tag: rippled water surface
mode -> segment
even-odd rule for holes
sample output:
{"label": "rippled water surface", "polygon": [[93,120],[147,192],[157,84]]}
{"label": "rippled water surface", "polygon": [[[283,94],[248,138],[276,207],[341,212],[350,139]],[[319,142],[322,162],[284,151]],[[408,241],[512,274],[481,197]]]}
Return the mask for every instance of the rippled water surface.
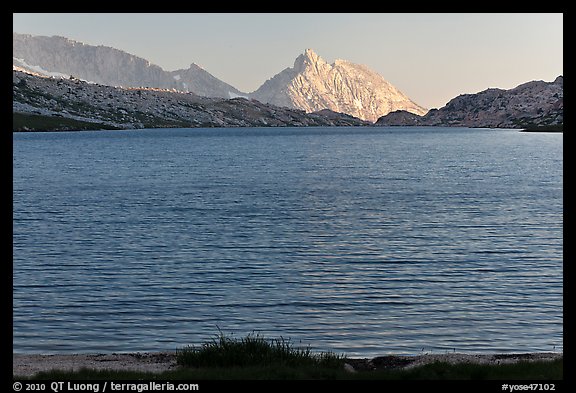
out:
{"label": "rippled water surface", "polygon": [[115,352],[169,350],[210,340],[220,329],[239,338],[254,331],[271,338],[283,337],[316,350],[329,350],[353,356],[374,356],[388,353],[553,351],[562,349],[563,173],[563,134],[523,133],[517,131],[450,128],[267,128],[261,129],[187,129],[13,134],[13,344],[15,353]]}

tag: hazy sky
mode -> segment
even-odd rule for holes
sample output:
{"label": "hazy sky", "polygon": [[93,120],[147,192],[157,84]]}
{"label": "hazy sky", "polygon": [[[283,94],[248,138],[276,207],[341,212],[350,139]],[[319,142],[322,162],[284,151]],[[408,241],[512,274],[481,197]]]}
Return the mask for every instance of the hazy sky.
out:
{"label": "hazy sky", "polygon": [[41,14],[13,14],[13,32],[37,35],[60,35],[89,44],[110,46],[144,58],[168,71],[186,68],[192,63],[196,63],[218,78],[245,92],[253,92],[266,80],[293,64],[295,58],[309,47],[330,64],[337,58],[365,65],[377,72],[417,103],[428,108],[439,108],[459,94],[478,92],[491,87],[510,88],[531,80],[551,81],[563,73],[563,15],[534,13],[475,14],[297,13],[198,14],[140,13],[101,14],[45,13]]}

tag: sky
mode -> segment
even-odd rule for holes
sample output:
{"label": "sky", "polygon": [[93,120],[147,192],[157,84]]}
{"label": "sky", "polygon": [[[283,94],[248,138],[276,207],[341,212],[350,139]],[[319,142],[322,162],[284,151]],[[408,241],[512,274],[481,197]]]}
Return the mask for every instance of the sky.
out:
{"label": "sky", "polygon": [[460,94],[475,93],[490,88],[508,89],[532,80],[552,81],[563,72],[563,14],[559,13],[446,13],[176,13],[19,13],[13,15],[13,32],[36,35],[58,35],[88,44],[110,46],[143,58],[169,71],[188,68],[193,62],[216,77],[244,92],[251,92],[285,68],[292,67],[295,59],[309,47],[328,63],[341,59],[364,65],[378,73],[418,104],[427,108],[439,108]]}

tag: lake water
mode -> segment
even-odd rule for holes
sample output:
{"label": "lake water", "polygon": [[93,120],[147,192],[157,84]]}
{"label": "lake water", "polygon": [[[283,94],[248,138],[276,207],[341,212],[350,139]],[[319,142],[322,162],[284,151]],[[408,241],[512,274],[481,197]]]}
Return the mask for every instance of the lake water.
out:
{"label": "lake water", "polygon": [[255,331],[268,338],[290,338],[295,345],[365,357],[394,353],[562,351],[563,343],[563,134],[529,133],[498,129],[368,127],[364,128],[295,128],[175,129],[57,133],[13,133],[13,353],[75,353],[173,350],[213,339],[219,330],[239,338]]}

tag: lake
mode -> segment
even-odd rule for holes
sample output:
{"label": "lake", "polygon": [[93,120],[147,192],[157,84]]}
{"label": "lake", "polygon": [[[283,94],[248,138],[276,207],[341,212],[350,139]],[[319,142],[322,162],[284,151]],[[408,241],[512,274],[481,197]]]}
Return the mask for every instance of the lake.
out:
{"label": "lake", "polygon": [[394,354],[461,352],[473,353],[563,351],[563,135],[558,133],[523,133],[516,130],[425,127],[173,129],[13,134],[13,353],[99,353],[172,350],[212,339],[221,331],[239,339],[252,332],[268,338],[288,338],[297,346],[364,357]]}

